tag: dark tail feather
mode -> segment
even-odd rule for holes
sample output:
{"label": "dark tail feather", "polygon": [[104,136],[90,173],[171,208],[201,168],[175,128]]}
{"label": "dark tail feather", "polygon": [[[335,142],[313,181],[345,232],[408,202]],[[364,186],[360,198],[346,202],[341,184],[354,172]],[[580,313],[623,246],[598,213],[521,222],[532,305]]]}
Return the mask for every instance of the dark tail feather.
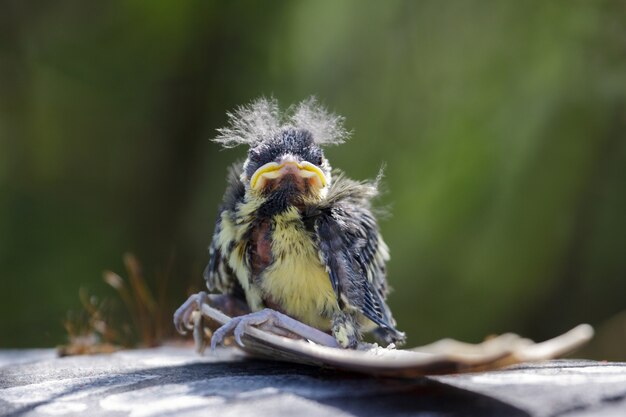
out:
{"label": "dark tail feather", "polygon": [[387,344],[387,345],[393,343],[397,346],[403,345],[406,341],[406,334],[397,330],[398,329],[392,328],[378,327],[372,333],[376,339]]}

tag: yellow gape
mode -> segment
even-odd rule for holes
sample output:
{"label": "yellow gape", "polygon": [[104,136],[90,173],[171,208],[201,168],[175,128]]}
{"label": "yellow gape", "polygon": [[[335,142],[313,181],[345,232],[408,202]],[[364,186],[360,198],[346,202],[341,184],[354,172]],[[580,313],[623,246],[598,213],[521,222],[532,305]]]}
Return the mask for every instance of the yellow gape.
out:
{"label": "yellow gape", "polygon": [[250,185],[251,189],[256,190],[262,188],[265,184],[267,180],[277,179],[281,176],[281,172],[288,164],[297,167],[299,175],[303,178],[311,178],[315,179],[315,184],[320,188],[325,187],[327,183],[326,177],[320,168],[306,161],[299,162],[288,160],[281,163],[271,162],[263,165],[257,169],[250,180]]}

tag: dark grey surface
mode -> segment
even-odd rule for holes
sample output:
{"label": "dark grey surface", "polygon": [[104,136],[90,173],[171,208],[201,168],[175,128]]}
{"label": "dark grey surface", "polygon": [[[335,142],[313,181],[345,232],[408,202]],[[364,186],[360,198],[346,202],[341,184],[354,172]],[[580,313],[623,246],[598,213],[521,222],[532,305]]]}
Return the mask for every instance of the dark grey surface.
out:
{"label": "dark grey surface", "polygon": [[530,415],[547,416],[563,415],[572,417],[603,415],[626,416],[626,364],[571,361],[553,361],[539,364],[519,366],[502,371],[406,380],[369,377],[304,366],[254,360],[242,360],[229,350],[219,350],[216,356],[199,357],[189,348],[162,348],[120,352],[108,355],[54,358],[50,350],[28,351],[0,351],[0,415],[55,416],[64,415],[115,416],[197,416],[201,415],[238,416],[359,416],[522,416]]}

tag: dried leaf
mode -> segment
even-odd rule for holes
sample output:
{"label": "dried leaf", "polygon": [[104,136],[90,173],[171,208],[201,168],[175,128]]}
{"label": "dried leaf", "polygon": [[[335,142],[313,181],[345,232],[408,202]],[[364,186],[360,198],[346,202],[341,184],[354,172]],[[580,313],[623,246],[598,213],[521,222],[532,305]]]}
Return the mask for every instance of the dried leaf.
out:
{"label": "dried leaf", "polygon": [[[514,334],[509,333],[493,337],[479,344],[469,344],[450,339],[446,339],[424,346],[403,350],[392,348],[383,348],[376,345],[364,344],[357,350],[351,350],[321,346],[305,340],[296,340],[277,335],[254,327],[248,327],[243,337],[244,351],[253,356],[298,363],[308,364],[374,375],[381,375],[397,377],[412,377],[425,375],[453,373],[495,369],[523,361],[536,361],[556,358],[570,352],[589,341],[593,335],[593,328],[586,324],[581,324],[568,332],[542,343],[537,343]],[[202,305],[202,313],[212,319],[214,327],[225,324],[230,318],[221,312],[207,305]]]}

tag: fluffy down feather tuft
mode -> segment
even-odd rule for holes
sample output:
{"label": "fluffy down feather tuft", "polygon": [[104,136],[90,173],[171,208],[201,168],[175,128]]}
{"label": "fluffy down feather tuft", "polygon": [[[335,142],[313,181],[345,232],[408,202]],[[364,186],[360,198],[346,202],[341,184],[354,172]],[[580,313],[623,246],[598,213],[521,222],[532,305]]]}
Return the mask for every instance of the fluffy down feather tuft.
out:
{"label": "fluffy down feather tuft", "polygon": [[281,113],[276,99],[259,98],[248,105],[241,106],[234,111],[228,113],[229,123],[227,127],[218,129],[218,136],[213,140],[228,148],[240,145],[248,145],[253,147],[263,142],[273,140],[282,132],[289,129],[305,130],[311,133],[315,144],[321,145],[340,144],[347,140],[350,134],[343,126],[344,118],[329,112],[317,102],[316,97],[311,97],[305,100]]}

